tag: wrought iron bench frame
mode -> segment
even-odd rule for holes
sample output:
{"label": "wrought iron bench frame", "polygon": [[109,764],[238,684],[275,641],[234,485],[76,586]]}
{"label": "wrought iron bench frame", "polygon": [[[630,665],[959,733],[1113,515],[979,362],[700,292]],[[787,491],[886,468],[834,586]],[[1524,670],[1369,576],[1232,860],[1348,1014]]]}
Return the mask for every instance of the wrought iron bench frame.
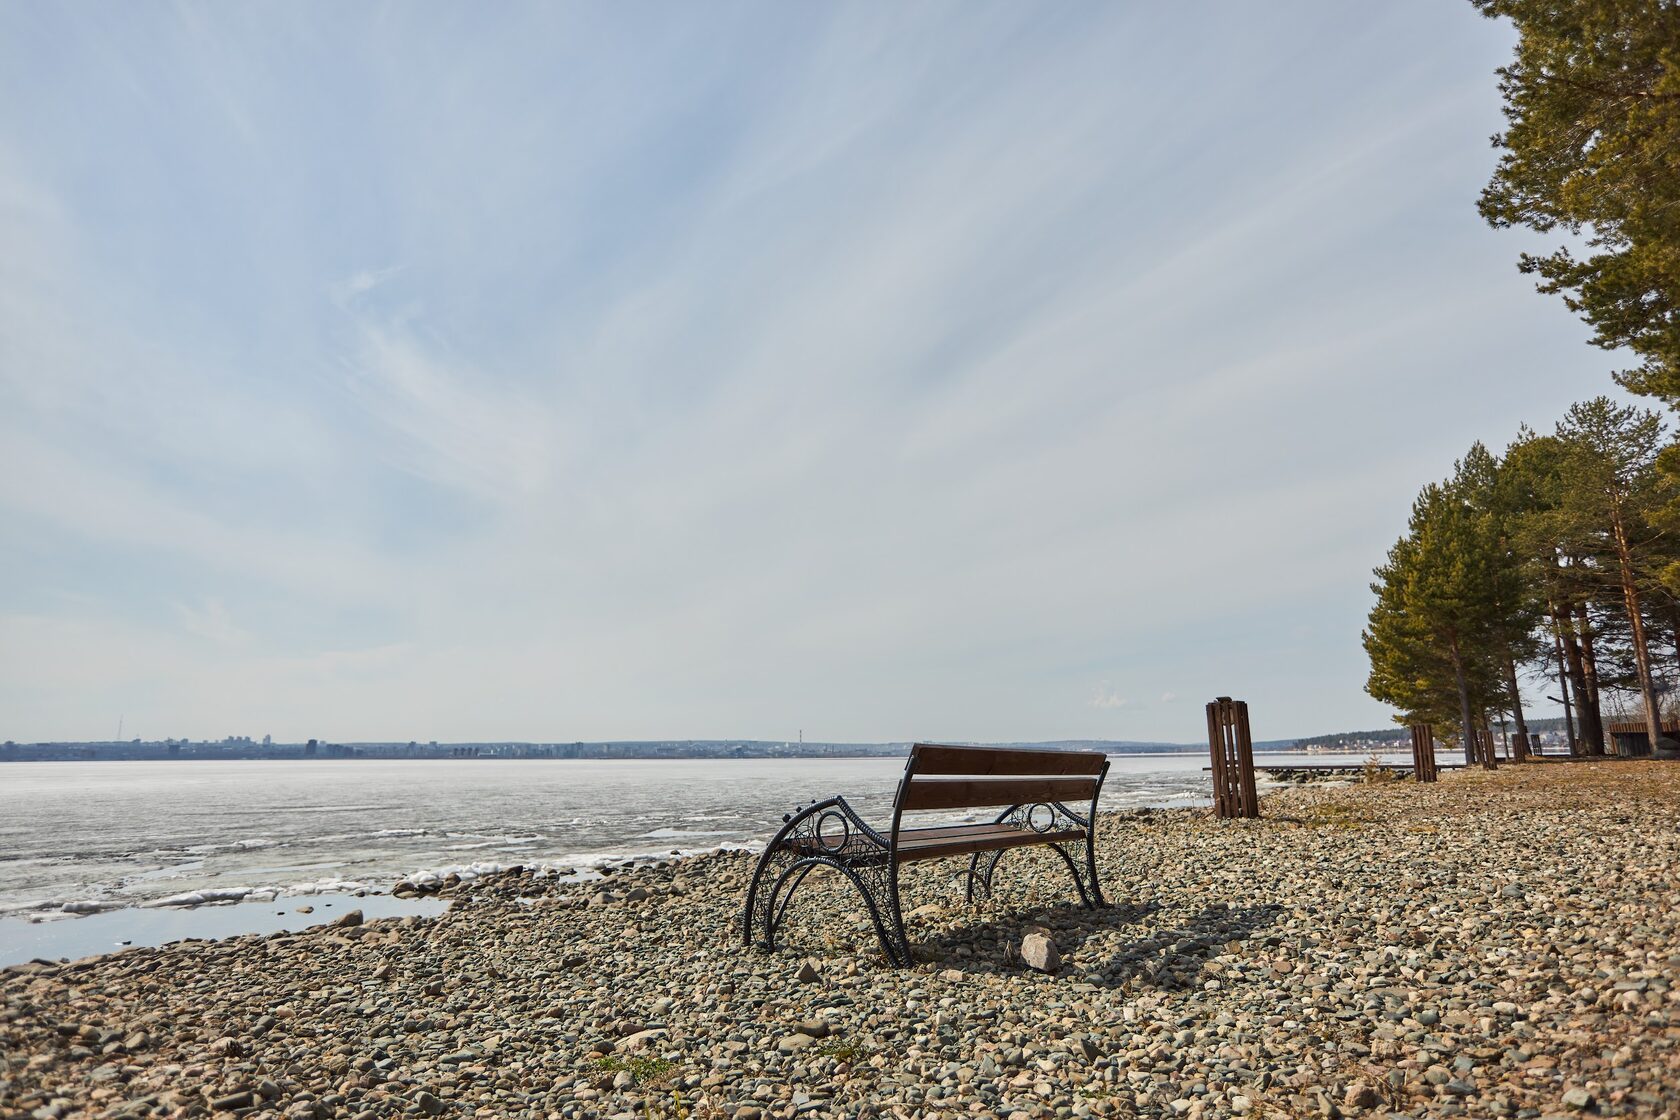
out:
{"label": "wrought iron bench frame", "polygon": [[[810,872],[822,866],[837,871],[858,889],[889,963],[904,967],[914,963],[900,912],[899,868],[904,862],[967,855],[966,900],[990,898],[996,865],[1006,851],[1029,846],[1048,846],[1064,860],[1085,908],[1105,907],[1096,868],[1094,841],[1097,803],[1108,767],[1107,757],[1099,752],[970,747],[918,743],[913,746],[895,796],[891,825],[882,832],[862,820],[843,796],[832,796],[789,814],[760,857],[747,894],[742,926],[743,943],[770,950],[793,895]],[[904,828],[906,812],[1006,806],[992,822]],[[1083,815],[1067,805],[1088,799],[1089,807]],[[1078,858],[1068,847],[1082,845]]]}

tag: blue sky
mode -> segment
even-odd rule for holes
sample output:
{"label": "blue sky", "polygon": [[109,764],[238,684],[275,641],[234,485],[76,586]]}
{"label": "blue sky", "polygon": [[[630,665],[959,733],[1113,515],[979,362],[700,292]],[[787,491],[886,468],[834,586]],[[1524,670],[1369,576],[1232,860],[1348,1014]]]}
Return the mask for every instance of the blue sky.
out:
{"label": "blue sky", "polygon": [[1616,360],[1514,267],[1525,236],[1486,229],[1473,209],[1500,122],[1493,70],[1509,57],[1511,34],[1459,2],[1376,5],[1288,4],[3,5],[0,21],[0,737],[212,736],[546,740],[730,736],[848,740],[1113,738],[1195,740],[1209,697],[1246,697],[1260,738],[1385,724],[1389,714],[1362,694],[1369,571],[1402,528],[1411,496],[1478,437],[1497,445],[1607,387]]}

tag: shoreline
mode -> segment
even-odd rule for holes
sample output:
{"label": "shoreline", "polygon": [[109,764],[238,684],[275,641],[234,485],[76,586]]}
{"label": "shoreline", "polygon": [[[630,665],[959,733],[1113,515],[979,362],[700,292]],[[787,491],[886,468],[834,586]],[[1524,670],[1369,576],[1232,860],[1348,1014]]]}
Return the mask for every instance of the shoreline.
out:
{"label": "shoreline", "polygon": [[[775,953],[742,950],[736,923],[752,856],[727,852],[653,863],[584,884],[506,874],[448,888],[446,912],[170,946],[0,972],[0,1110],[42,1115],[445,1116],[672,1117],[674,1092],[696,1116],[757,1120],[811,1116],[1186,1117],[1550,1115],[1680,1116],[1680,874],[1680,768],[1663,762],[1447,773],[1438,784],[1315,785],[1271,794],[1258,821],[1219,821],[1197,810],[1102,815],[1097,853],[1110,909],[1078,910],[1056,862],[1027,852],[1003,862],[997,902],[962,906],[955,862],[906,865],[906,918],[918,965],[887,969],[853,899],[813,876]],[[1023,967],[1015,947],[1031,928],[1048,930],[1064,962],[1049,975]]]}
{"label": "shoreline", "polygon": [[[364,882],[335,882],[290,888],[269,887],[209,889],[137,902],[94,901],[21,907],[0,913],[0,968],[37,956],[60,957],[66,954],[51,951],[52,931],[71,929],[84,922],[98,920],[119,931],[125,919],[136,925],[137,941],[147,936],[144,929],[168,926],[182,931],[177,939],[140,941],[143,946],[154,948],[178,939],[216,939],[265,932],[276,909],[361,904],[366,900],[384,900],[401,913],[404,901],[436,899],[439,887],[447,881],[452,887],[513,873],[527,873],[562,884],[594,881],[648,863],[698,858],[724,851],[762,849],[762,844],[755,846],[726,843],[711,848],[674,850],[667,853],[602,853],[564,862],[540,861],[530,865],[490,863],[446,866],[408,873],[386,887]],[[226,920],[231,914],[250,915],[255,921],[248,930]],[[27,942],[43,950],[20,957],[11,947]],[[63,936],[65,944],[84,944],[88,938],[80,934]],[[149,915],[169,914],[172,922],[147,921]],[[194,922],[194,914],[211,915],[202,922]]]}
{"label": "shoreline", "polygon": [[331,921],[356,908],[371,920],[414,915],[433,917],[445,910],[447,901],[427,898],[400,899],[390,894],[320,894],[280,900],[206,904],[188,909],[145,909],[128,907],[83,916],[83,920],[36,922],[0,918],[0,969],[24,963],[68,964],[101,959],[134,948],[162,948],[185,941],[219,941],[246,935],[262,936],[282,932],[299,932]]}

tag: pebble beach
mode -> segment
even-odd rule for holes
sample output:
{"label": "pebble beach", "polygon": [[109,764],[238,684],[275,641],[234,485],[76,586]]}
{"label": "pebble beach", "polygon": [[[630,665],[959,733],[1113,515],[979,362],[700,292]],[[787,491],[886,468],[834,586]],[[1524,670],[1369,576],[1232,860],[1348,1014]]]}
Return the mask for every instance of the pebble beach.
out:
{"label": "pebble beach", "polygon": [[[356,914],[308,931],[185,942],[66,963],[38,962],[0,971],[0,1116],[483,1117],[1005,1117],[1680,1116],[1680,764],[1606,760],[1448,773],[1435,786],[1396,782],[1291,788],[1267,797],[1261,820],[1217,821],[1205,809],[1104,813],[1097,848],[1108,909],[1081,911],[1062,865],[1047,850],[1013,852],[1000,863],[995,901],[965,907],[958,860],[909,865],[904,876],[906,923],[920,960],[911,970],[886,967],[867,921],[837,878],[811,877],[800,894],[774,954],[742,948],[738,917],[755,856],[737,851],[638,866],[581,884],[515,871],[444,889],[452,906],[440,916],[360,921]],[[1021,943],[1054,944],[1049,971],[1023,962]]]}

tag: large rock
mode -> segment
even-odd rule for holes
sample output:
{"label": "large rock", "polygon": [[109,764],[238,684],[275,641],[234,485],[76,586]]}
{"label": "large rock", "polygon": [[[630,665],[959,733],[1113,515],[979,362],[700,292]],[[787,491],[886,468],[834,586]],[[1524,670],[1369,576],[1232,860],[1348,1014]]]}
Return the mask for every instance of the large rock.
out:
{"label": "large rock", "polygon": [[1045,932],[1030,932],[1023,938],[1020,948],[1021,958],[1027,966],[1038,971],[1047,973],[1056,970],[1061,965],[1061,956],[1054,942]]}
{"label": "large rock", "polygon": [[1562,1097],[1562,1102],[1569,1109],[1580,1111],[1590,1108],[1594,1102],[1593,1094],[1582,1088],[1577,1087],[1567,1090]]}
{"label": "large rock", "polygon": [[1348,1086],[1344,1096],[1343,1107],[1355,1110],[1364,1110],[1375,1106],[1379,1100],[1378,1096],[1373,1087],[1362,1081],[1356,1081]]}
{"label": "large rock", "polygon": [[816,1040],[810,1036],[802,1033],[797,1033],[785,1036],[778,1040],[776,1047],[781,1054],[792,1054],[797,1053],[812,1045]]}
{"label": "large rock", "polygon": [[634,1052],[642,1049],[651,1043],[664,1039],[668,1036],[668,1031],[660,1028],[651,1028],[635,1032],[619,1040],[616,1045],[616,1050],[620,1052]]}

